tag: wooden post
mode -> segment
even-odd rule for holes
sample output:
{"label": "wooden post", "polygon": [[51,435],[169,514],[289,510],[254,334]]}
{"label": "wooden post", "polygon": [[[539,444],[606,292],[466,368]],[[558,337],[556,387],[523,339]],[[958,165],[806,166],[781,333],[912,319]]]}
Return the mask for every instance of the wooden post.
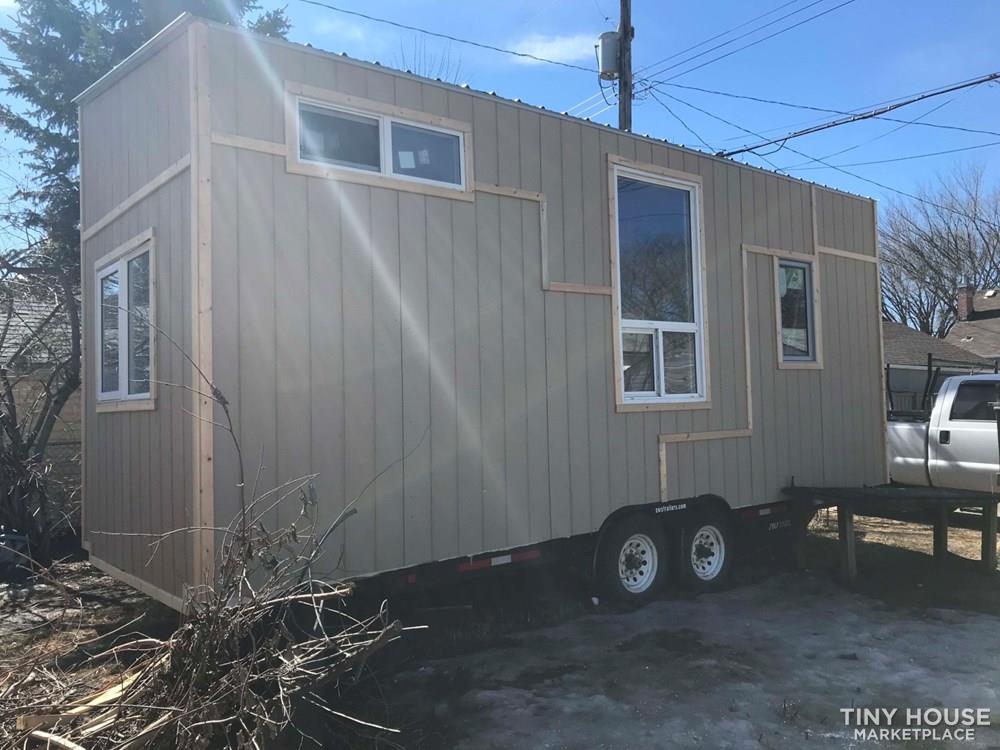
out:
{"label": "wooden post", "polygon": [[793,545],[794,566],[796,570],[804,570],[806,566],[806,542],[809,514],[805,506],[806,501],[796,499],[792,501]]}
{"label": "wooden post", "polygon": [[983,514],[981,558],[984,569],[987,574],[995,574],[997,565],[997,503],[995,499],[983,506]]}
{"label": "wooden post", "polygon": [[943,564],[947,558],[948,552],[949,506],[943,502],[939,502],[937,510],[934,519],[933,552],[935,563],[939,565]]}
{"label": "wooden post", "polygon": [[838,524],[841,560],[840,558],[841,577],[846,582],[852,582],[856,579],[857,571],[856,550],[853,507],[850,503],[845,502],[838,504]]}

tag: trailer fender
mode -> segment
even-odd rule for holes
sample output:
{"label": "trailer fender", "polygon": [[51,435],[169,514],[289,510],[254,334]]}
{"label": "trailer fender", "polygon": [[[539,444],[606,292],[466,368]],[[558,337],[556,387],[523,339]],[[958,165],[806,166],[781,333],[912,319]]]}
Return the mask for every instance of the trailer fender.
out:
{"label": "trailer fender", "polygon": [[681,526],[684,518],[696,510],[700,510],[708,506],[724,508],[727,513],[731,508],[724,499],[715,495],[701,495],[696,497],[690,498],[623,506],[615,510],[605,519],[596,535],[591,557],[591,575],[596,577],[599,551],[608,532],[618,520],[628,515],[639,514],[647,514],[660,520],[667,531],[672,532]]}

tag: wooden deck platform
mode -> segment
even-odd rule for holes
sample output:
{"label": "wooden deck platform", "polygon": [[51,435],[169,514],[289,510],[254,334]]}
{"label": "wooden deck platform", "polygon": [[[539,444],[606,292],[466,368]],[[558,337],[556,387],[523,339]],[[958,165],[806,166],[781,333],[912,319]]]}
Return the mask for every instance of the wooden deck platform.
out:
{"label": "wooden deck platform", "polygon": [[796,512],[797,556],[802,561],[807,523],[817,509],[835,507],[838,511],[838,530],[842,578],[852,582],[857,575],[856,544],[854,526],[854,515],[884,518],[894,518],[900,514],[921,511],[921,521],[928,519],[933,528],[933,553],[936,561],[941,564],[947,557],[950,513],[957,508],[980,507],[983,513],[981,556],[984,572],[995,575],[997,564],[997,509],[998,497],[992,493],[891,484],[868,487],[809,487],[791,486],[782,490],[792,502]]}

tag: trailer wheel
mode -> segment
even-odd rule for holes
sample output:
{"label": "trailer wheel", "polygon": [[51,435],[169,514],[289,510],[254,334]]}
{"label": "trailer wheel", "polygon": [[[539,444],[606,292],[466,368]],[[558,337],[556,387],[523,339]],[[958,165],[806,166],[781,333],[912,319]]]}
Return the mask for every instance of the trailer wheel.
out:
{"label": "trailer wheel", "polygon": [[653,597],[662,587],[668,577],[669,560],[667,539],[662,527],[648,515],[634,514],[621,519],[604,535],[597,557],[599,578],[605,591],[609,596],[624,601],[644,601]]}
{"label": "trailer wheel", "polygon": [[697,515],[682,529],[680,570],[683,582],[686,587],[698,591],[716,590],[724,585],[730,573],[734,550],[734,537],[733,526],[725,512],[712,510]]}

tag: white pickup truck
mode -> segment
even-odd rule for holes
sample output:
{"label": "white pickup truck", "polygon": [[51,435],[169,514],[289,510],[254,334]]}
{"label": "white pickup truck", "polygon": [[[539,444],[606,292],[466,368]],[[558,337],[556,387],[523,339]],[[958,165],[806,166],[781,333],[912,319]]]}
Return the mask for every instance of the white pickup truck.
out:
{"label": "white pickup truck", "polygon": [[993,405],[998,399],[997,387],[1000,382],[1000,374],[949,377],[942,385],[929,415],[923,418],[891,419],[888,424],[887,439],[891,478],[894,482],[915,485],[991,492],[998,472],[998,440],[997,423]]}

